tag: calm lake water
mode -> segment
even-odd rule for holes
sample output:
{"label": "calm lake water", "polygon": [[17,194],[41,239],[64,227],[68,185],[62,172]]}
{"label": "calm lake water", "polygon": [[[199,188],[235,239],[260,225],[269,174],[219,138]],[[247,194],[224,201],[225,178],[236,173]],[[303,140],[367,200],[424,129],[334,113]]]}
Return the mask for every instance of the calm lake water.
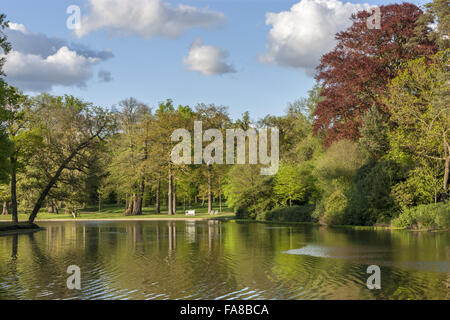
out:
{"label": "calm lake water", "polygon": [[[440,233],[396,231],[360,231],[304,225],[285,225],[208,221],[186,222],[147,221],[143,222],[70,222],[38,223],[47,230],[31,234],[0,237],[0,299],[449,299],[450,233]],[[370,290],[366,287],[367,267],[373,264],[381,267],[381,290]],[[81,290],[69,290],[66,286],[68,265],[78,265],[81,269]]]}

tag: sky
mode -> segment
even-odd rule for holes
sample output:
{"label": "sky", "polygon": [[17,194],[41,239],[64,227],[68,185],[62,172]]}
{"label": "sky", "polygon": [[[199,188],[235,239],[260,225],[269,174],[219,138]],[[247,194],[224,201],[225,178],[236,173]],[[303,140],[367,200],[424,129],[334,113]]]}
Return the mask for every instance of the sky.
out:
{"label": "sky", "polygon": [[[305,97],[314,84],[314,71],[322,55],[335,47],[334,34],[350,26],[350,14],[359,10],[395,2],[374,0],[343,2],[335,0],[83,0],[2,0],[0,12],[6,14],[11,26],[5,32],[13,47],[4,67],[7,81],[31,96],[45,91],[57,95],[70,94],[104,107],[111,107],[130,96],[156,109],[159,102],[171,99],[177,104],[193,106],[200,103],[228,106],[231,118],[238,119],[244,111],[249,111],[252,119],[256,120],[268,114],[283,115],[289,102]],[[68,10],[76,6],[80,9],[80,20],[75,19],[77,11]],[[412,0],[416,4],[426,3],[421,0]]]}

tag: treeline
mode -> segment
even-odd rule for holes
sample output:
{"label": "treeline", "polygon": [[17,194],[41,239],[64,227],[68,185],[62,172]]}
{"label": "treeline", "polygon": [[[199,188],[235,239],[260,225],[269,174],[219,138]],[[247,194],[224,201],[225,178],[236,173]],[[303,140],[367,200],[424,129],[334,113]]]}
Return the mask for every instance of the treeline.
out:
{"label": "treeline", "polygon": [[409,3],[381,6],[381,29],[368,29],[366,23],[369,13],[361,12],[352,16],[353,26],[336,35],[337,43],[335,49],[323,56],[316,75],[317,84],[308,98],[292,104],[284,117],[266,117],[262,123],[279,126],[282,137],[280,144],[282,165],[276,177],[259,176],[256,169],[249,167],[245,170],[235,167],[230,170],[225,191],[229,203],[240,215],[265,220],[290,221],[318,221],[325,224],[371,225],[392,223],[399,227],[445,229],[450,227],[449,181],[450,159],[449,42],[449,0],[436,0],[426,5],[425,12]]}
{"label": "treeline", "polygon": [[[337,47],[322,57],[316,76],[317,82],[306,97],[289,104],[284,116],[269,116],[254,122],[247,111],[235,122],[230,118],[226,107],[200,104],[193,108],[166,101],[153,108],[133,98],[125,99],[109,111],[70,96],[58,97],[45,94],[30,98],[2,81],[0,93],[1,102],[0,159],[0,197],[5,213],[10,213],[16,222],[18,211],[29,212],[32,222],[43,205],[56,214],[61,207],[75,214],[83,206],[112,203],[122,206],[124,215],[141,215],[145,206],[154,206],[154,213],[161,213],[163,204],[170,216],[199,202],[212,209],[213,203],[225,204],[243,218],[282,221],[316,221],[326,224],[372,225],[392,223],[400,227],[450,228],[449,182],[450,160],[449,60],[449,0],[434,0],[424,11],[409,3],[381,6],[381,29],[367,29],[368,12],[360,12],[352,17],[353,23],[350,28],[336,35]],[[277,127],[280,133],[280,166],[276,176],[261,175],[260,165],[229,165],[223,164],[177,165],[172,162],[171,153],[176,142],[171,141],[172,131],[181,128],[193,131],[195,121],[202,121],[204,131],[210,128],[221,130],[224,137],[226,128],[239,128],[245,131],[254,128]],[[4,52],[10,49],[4,35],[0,40]],[[3,28],[7,26],[3,15],[0,22]]]}

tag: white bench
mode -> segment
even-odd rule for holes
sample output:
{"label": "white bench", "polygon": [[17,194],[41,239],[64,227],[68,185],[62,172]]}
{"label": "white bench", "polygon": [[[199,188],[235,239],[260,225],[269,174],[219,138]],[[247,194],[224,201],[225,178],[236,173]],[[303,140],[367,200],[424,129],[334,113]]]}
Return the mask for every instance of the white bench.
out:
{"label": "white bench", "polygon": [[218,210],[212,210],[210,213],[210,215],[217,215],[219,213]]}
{"label": "white bench", "polygon": [[185,210],[185,214],[186,216],[191,215],[195,216],[195,210],[187,210],[186,212]]}

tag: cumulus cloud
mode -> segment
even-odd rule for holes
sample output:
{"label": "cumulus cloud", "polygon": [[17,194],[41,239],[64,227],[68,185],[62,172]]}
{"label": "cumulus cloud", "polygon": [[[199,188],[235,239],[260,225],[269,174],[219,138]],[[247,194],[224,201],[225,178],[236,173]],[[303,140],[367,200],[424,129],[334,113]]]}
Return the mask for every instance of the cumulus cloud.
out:
{"label": "cumulus cloud", "polygon": [[225,63],[227,62],[222,61],[228,57],[228,53],[218,47],[203,44],[201,40],[197,38],[192,44],[189,51],[188,56],[183,59],[183,63],[187,66],[189,70],[196,71],[208,76],[213,75],[219,75],[227,73],[234,73],[235,71],[232,65]]}
{"label": "cumulus cloud", "polygon": [[[26,91],[44,91],[51,90],[54,85],[85,87],[87,81],[93,77],[93,67],[97,64],[114,56],[110,50],[96,51],[81,44],[73,43],[69,43],[64,39],[56,37],[49,37],[41,33],[34,33],[27,29],[24,25],[15,23],[10,23],[10,28],[5,31],[11,44],[13,49],[8,55],[4,68],[8,82]],[[103,80],[107,79],[111,80],[111,74],[103,76]]]}
{"label": "cumulus cloud", "polygon": [[121,36],[136,35],[149,39],[155,36],[160,36],[170,38],[176,38],[192,28],[201,27],[210,27],[215,26],[224,20],[224,15],[221,13],[186,5],[181,4],[174,6],[169,3],[162,0],[89,0],[89,5],[90,9],[88,14],[83,16],[79,28],[74,30],[76,36],[82,37],[94,31],[102,29],[108,30],[113,34]]}
{"label": "cumulus cloud", "polygon": [[334,38],[336,33],[345,29],[351,25],[350,14],[370,8],[370,4],[360,4],[346,3],[336,0],[302,0],[292,6],[289,11],[285,11],[278,13],[266,13],[266,24],[272,26],[268,36],[267,52],[259,56],[259,61],[263,63],[273,64],[286,67],[298,68],[306,72],[310,76],[314,74],[315,67],[319,64],[321,56],[334,48],[336,44]]}

